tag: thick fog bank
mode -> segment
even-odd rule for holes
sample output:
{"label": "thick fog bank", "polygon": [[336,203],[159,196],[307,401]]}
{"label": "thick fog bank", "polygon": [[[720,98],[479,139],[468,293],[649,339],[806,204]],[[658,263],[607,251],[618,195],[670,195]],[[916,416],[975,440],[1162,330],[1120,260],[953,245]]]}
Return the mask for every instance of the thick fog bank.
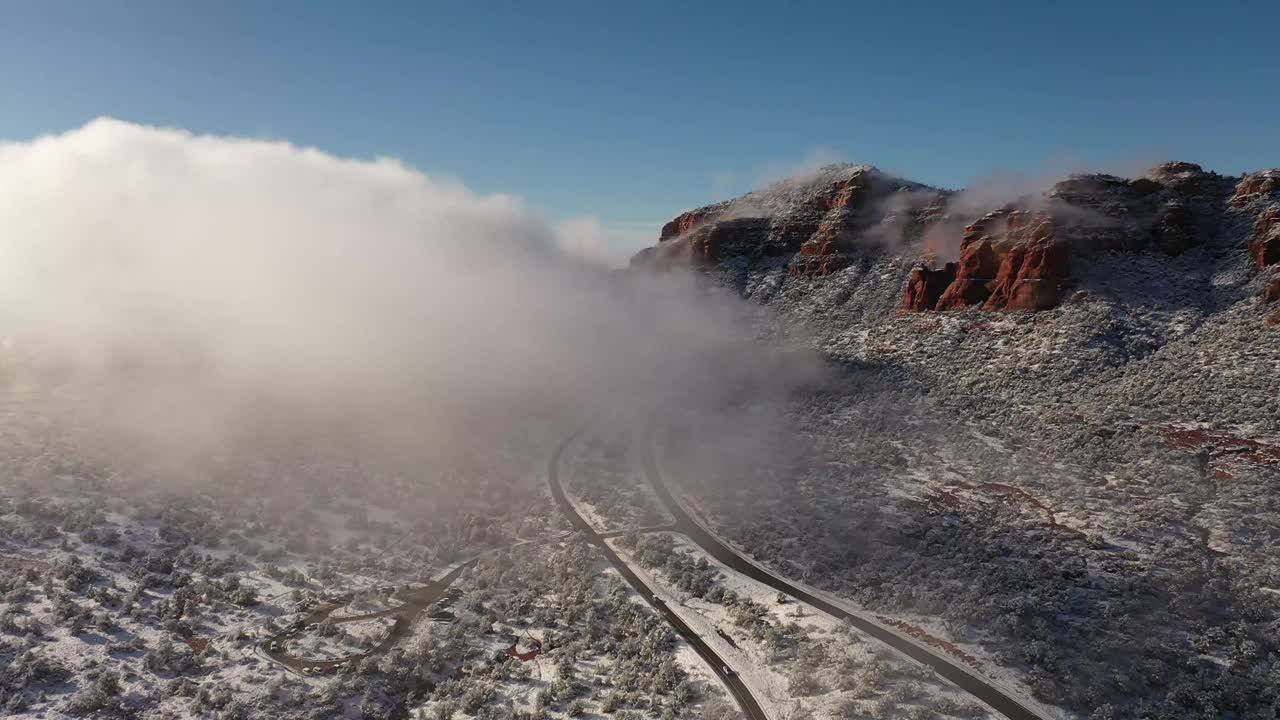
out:
{"label": "thick fog bank", "polygon": [[610,271],[563,252],[556,224],[515,196],[475,194],[455,181],[437,179],[393,160],[355,161],[282,142],[208,136],[100,119],[69,133],[0,145],[0,335],[4,336],[3,379],[7,386],[58,383],[79,428],[109,445],[131,440],[130,452],[190,453],[225,444],[229,436],[280,436],[292,442],[358,438],[374,447],[412,448],[473,443],[470,452],[536,423],[560,426],[602,408],[648,407],[663,396],[690,402],[750,387],[778,392],[812,377],[812,364],[771,355],[752,342],[739,304],[680,275],[642,276]]}

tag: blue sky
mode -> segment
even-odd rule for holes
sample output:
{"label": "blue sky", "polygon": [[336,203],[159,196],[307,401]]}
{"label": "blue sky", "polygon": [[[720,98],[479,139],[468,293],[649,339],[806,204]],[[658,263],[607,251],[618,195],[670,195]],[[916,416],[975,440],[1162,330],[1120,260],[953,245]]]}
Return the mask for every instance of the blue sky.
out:
{"label": "blue sky", "polygon": [[922,181],[956,188],[992,172],[1039,173],[1059,167],[1140,167],[1174,156],[1230,173],[1280,165],[1280,2],[869,3],[353,2],[43,2],[0,5],[0,138],[17,139],[76,127],[99,115],[202,132],[274,137],[358,157],[394,155],[427,172],[452,174],[480,192],[515,192],[559,218],[588,215],[644,236],[679,210],[740,192],[807,160],[837,158],[872,163]]}

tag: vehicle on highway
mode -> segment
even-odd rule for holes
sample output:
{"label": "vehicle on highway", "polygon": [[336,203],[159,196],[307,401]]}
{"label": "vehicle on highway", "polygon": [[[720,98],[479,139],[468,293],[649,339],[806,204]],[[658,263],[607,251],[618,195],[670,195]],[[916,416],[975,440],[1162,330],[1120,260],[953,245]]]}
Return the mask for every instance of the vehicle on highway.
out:
{"label": "vehicle on highway", "polygon": [[731,677],[736,675],[736,673],[733,669],[726,665],[721,668],[722,672],[725,676],[729,676]]}

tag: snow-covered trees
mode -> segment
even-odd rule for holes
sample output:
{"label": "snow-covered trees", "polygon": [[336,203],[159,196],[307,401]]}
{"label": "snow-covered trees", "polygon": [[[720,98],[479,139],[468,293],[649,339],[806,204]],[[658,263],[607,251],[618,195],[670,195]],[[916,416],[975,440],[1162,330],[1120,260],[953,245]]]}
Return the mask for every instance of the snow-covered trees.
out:
{"label": "snow-covered trees", "polygon": [[186,644],[175,643],[165,638],[160,640],[158,644],[143,657],[143,663],[147,670],[157,674],[169,673],[180,675],[190,672],[200,666],[199,659]]}
{"label": "snow-covered trees", "polygon": [[15,653],[11,661],[0,667],[0,705],[12,712],[17,712],[27,707],[31,699],[43,689],[57,685],[66,681],[71,677],[71,673],[63,663],[40,652],[38,647],[17,652],[12,648],[5,648]]}

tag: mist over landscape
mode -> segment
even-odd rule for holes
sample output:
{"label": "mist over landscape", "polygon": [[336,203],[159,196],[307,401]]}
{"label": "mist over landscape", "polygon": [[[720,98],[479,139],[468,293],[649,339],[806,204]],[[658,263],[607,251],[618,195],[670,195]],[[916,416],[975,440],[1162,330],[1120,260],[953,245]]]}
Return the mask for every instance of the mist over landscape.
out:
{"label": "mist over landscape", "polygon": [[[5,145],[0,153],[0,193],[3,197],[3,308],[10,383],[55,383],[70,412],[93,413],[90,429],[141,433],[143,454],[154,444],[182,453],[200,453],[268,417],[301,433],[338,423],[346,433],[418,445],[443,437],[477,452],[531,422],[565,429],[595,409],[649,402],[663,394],[689,397],[767,370],[762,356],[740,351],[749,336],[742,304],[682,276],[624,276],[569,254],[557,244],[556,226],[518,197],[476,195],[454,180],[437,180],[391,159],[358,162],[276,141],[194,135],[103,118],[65,134]],[[814,371],[769,367],[771,380],[783,387]]]}
{"label": "mist over landscape", "polygon": [[172,5],[125,2],[14,6],[0,32],[0,267],[0,717],[51,720],[860,720],[1276,720],[1280,699],[1280,144],[1271,47],[1275,8],[1076,6],[1066,15],[1031,7],[700,4],[376,7],[311,3]]}

